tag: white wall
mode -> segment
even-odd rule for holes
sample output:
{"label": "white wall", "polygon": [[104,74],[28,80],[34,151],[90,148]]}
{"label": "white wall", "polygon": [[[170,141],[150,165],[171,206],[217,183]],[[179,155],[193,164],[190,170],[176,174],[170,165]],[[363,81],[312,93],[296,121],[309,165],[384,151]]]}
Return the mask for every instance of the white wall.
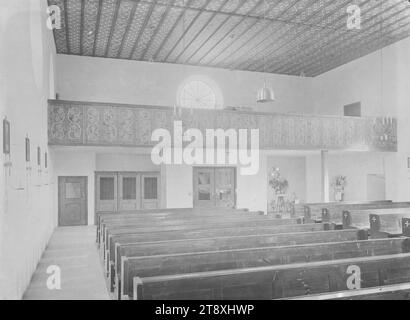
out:
{"label": "white wall", "polygon": [[106,102],[162,106],[173,106],[177,101],[177,92],[179,87],[187,78],[197,75],[202,75],[207,77],[217,84],[223,94],[224,106],[240,106],[253,107],[259,111],[293,113],[310,113],[312,104],[310,93],[311,78],[303,78],[290,76],[269,74],[265,76],[278,97],[276,102],[267,104],[256,104],[257,91],[263,86],[264,74],[252,72],[232,71],[222,69],[187,66],[159,63],[152,63],[122,60],[59,55],[57,59],[59,72],[57,82],[57,91],[61,99],[68,100]]}
{"label": "white wall", "polygon": [[[11,174],[6,177],[3,167],[1,171],[0,188],[0,299],[20,299],[26,287],[55,226],[54,219],[51,179],[53,166],[52,156],[48,157],[49,170],[44,170],[44,154],[47,150],[47,99],[54,96],[53,88],[54,72],[50,67],[55,59],[55,49],[51,31],[46,28],[46,0],[2,0],[0,15],[0,118],[7,116],[11,124],[11,159],[12,163]],[[31,142],[31,171],[26,170],[24,143],[27,133]],[[36,163],[37,146],[41,146],[42,170],[40,174]],[[5,160],[2,154],[0,161],[2,168]]]}
{"label": "white wall", "polygon": [[[136,172],[140,171],[147,172],[160,172],[160,167],[153,164],[151,159],[149,155],[123,154],[96,154],[96,171],[108,171],[127,172],[125,171]],[[106,151],[109,152],[110,148]]]}
{"label": "white wall", "polygon": [[343,106],[352,103],[362,101],[362,115],[367,116],[393,116],[397,115],[399,107],[409,94],[405,89],[408,85],[408,73],[410,70],[410,64],[408,60],[408,55],[410,51],[410,37],[390,46],[349,63],[314,78],[312,88],[313,104],[313,108],[317,114],[343,115]]}
{"label": "white wall", "polygon": [[[313,90],[312,94],[314,104],[313,108],[316,113],[324,113],[336,115],[342,115],[344,105],[359,101],[362,101],[362,114],[366,116],[396,116],[398,120],[398,154],[385,154],[386,191],[388,200],[405,201],[410,199],[410,171],[407,167],[407,159],[410,155],[410,102],[410,61],[409,57],[410,51],[410,38],[407,38],[390,46],[333,70],[315,78],[312,86]],[[356,166],[354,159],[348,161],[345,165],[352,168]],[[376,165],[377,159],[369,161],[369,165]]]}
{"label": "white wall", "polygon": [[164,170],[165,176],[165,181],[162,182],[166,185],[165,190],[166,202],[165,204],[167,208],[193,208],[193,167],[185,165],[166,165]]}
{"label": "white wall", "polygon": [[[385,159],[390,156],[382,153],[356,153],[344,154],[340,153],[329,153],[328,157],[329,175],[329,193],[331,202],[335,200],[333,187],[331,185],[334,178],[339,175],[346,176],[348,184],[345,190],[345,201],[367,201],[367,174],[387,175],[385,168]],[[321,159],[320,154],[316,155],[308,155],[306,158],[306,178],[307,202],[313,203],[322,201],[321,196]],[[391,195],[387,194],[387,199],[391,199]]]}
{"label": "white wall", "polygon": [[246,176],[240,174],[240,170],[237,170],[237,208],[245,208],[251,211],[258,211],[267,212],[268,200],[267,196],[268,194],[268,176],[267,155],[262,150],[259,157],[259,170],[256,175]]}

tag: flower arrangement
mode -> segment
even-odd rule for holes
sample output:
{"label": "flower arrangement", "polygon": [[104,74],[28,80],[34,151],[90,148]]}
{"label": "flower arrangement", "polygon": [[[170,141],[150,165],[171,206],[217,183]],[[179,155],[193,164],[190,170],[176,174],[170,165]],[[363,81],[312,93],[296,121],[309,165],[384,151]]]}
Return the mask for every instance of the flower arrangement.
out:
{"label": "flower arrangement", "polygon": [[284,194],[286,193],[289,186],[289,184],[287,180],[281,177],[280,171],[279,169],[275,169],[272,173],[270,178],[269,180],[269,184],[271,188],[273,188],[276,194]]}
{"label": "flower arrangement", "polygon": [[347,177],[345,176],[339,175],[334,178],[332,185],[335,189],[342,190],[347,186]]}
{"label": "flower arrangement", "polygon": [[339,175],[335,177],[332,183],[333,189],[334,187],[335,200],[338,201],[344,201],[344,189],[347,185],[347,177],[345,176]]}

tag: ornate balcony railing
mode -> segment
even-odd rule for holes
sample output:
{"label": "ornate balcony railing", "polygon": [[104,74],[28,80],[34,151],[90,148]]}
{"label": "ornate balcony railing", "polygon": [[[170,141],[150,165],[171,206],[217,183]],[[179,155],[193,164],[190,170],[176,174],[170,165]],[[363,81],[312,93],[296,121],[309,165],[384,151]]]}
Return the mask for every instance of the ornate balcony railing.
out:
{"label": "ornate balcony railing", "polygon": [[280,114],[220,110],[193,110],[185,109],[180,112],[168,107],[139,106],[55,100],[50,100],[48,114],[48,132],[50,145],[111,146],[148,147],[155,145],[151,140],[151,134],[155,129],[162,128],[173,132],[174,121],[178,120],[182,121],[184,130],[191,128],[199,128],[204,134],[206,129],[259,129],[260,149],[301,150],[323,149],[330,150],[357,150],[397,152],[397,120],[390,118],[364,118],[306,115]]}

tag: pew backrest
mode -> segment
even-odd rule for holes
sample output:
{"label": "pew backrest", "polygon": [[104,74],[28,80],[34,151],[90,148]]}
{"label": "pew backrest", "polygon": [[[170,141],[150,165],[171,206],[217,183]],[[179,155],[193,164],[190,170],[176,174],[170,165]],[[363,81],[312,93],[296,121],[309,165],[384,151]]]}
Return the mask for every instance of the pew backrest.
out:
{"label": "pew backrest", "polygon": [[143,278],[137,277],[133,278],[133,298],[138,300],[149,299],[171,300],[180,299],[197,299],[220,300],[252,299],[267,300],[321,293],[366,288],[403,282],[410,282],[410,253],[392,255],[354,258],[339,260],[286,265],[213,271]]}

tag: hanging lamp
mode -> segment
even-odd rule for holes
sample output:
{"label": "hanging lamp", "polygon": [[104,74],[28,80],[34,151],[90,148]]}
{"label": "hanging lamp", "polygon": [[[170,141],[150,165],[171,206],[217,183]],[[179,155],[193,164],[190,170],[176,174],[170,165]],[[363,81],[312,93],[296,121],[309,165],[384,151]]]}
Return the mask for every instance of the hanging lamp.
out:
{"label": "hanging lamp", "polygon": [[[273,89],[267,86],[266,75],[265,76],[264,86],[258,91],[257,98],[257,103],[267,103],[275,101],[275,97]],[[266,0],[265,1],[265,10],[264,19],[267,20],[267,16],[268,4]],[[266,73],[266,60],[264,55],[263,61],[264,59],[263,63],[264,73]]]}

